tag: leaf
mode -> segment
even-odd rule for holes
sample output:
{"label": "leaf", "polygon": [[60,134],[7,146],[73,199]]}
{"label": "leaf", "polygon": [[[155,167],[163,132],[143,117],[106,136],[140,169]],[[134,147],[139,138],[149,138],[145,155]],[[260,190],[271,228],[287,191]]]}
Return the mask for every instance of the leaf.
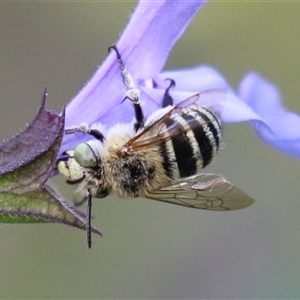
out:
{"label": "leaf", "polygon": [[[79,211],[74,207],[63,200],[56,192],[53,188],[46,184],[48,179],[56,165],[56,160],[64,132],[65,108],[60,116],[52,111],[45,110],[47,92],[45,89],[40,108],[34,120],[22,132],[0,144],[0,223],[43,223],[47,222],[56,223],[60,223],[86,230],[85,214]],[[93,227],[92,232],[102,235],[100,231]]]}

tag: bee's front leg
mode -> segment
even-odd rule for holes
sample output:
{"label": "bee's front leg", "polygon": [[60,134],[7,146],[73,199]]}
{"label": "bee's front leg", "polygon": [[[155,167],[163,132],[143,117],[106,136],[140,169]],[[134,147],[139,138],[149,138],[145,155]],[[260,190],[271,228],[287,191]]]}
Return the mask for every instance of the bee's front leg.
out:
{"label": "bee's front leg", "polygon": [[103,135],[98,129],[94,129],[90,128],[87,124],[84,123],[76,127],[68,129],[65,130],[65,134],[72,134],[78,132],[82,132],[88,134],[92,136],[96,139],[102,141],[105,139]]}
{"label": "bee's front leg", "polygon": [[140,129],[144,127],[144,116],[140,103],[140,91],[136,86],[134,81],[132,77],[125,67],[121,56],[116,45],[112,45],[114,46],[109,47],[109,52],[111,49],[116,52],[123,81],[126,91],[125,97],[122,102],[126,100],[127,99],[131,101],[134,107],[136,121],[134,125],[134,128],[136,132]]}

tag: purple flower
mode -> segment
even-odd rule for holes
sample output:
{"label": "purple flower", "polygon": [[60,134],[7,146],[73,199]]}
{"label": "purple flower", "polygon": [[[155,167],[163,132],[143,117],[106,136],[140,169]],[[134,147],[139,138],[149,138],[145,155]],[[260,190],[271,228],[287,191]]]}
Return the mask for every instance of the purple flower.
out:
{"label": "purple flower", "polygon": [[297,157],[300,158],[300,116],[284,108],[281,102],[281,98],[279,90],[270,82],[254,73],[248,73],[243,79],[240,84],[239,91],[239,98],[257,114],[261,117],[268,126],[268,129],[262,128],[259,123],[251,120],[254,128],[258,135],[266,142],[277,149]]}
{"label": "purple flower", "polygon": [[[137,86],[141,91],[141,99],[144,112],[146,116],[160,107],[162,98],[168,83],[164,80],[169,77],[175,80],[176,86],[171,92],[175,104],[196,93],[210,89],[221,88],[226,92],[226,102],[222,110],[221,116],[222,122],[239,122],[248,121],[263,140],[281,151],[300,157],[300,117],[284,109],[281,104],[279,93],[274,86],[254,73],[248,75],[242,80],[238,94],[235,94],[221,74],[208,66],[201,66],[191,69],[160,73],[173,46],[194,16],[206,1],[184,1],[180,2],[166,1],[153,1],[145,2],[141,1],[138,6],[117,45],[127,69],[136,81]],[[124,99],[125,91],[115,53],[112,52],[87,84],[67,106],[66,121],[66,128],[70,128],[83,123],[90,125],[96,122],[100,122],[108,127],[118,122],[131,122],[134,115],[131,101],[120,102]],[[81,133],[65,136],[61,151],[72,149],[81,142],[91,138]]]}

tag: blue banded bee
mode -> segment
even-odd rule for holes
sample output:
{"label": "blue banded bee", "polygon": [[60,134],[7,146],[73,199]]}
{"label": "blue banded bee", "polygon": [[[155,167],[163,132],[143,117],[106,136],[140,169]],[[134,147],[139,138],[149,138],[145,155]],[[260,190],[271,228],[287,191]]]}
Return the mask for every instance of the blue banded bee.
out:
{"label": "blue banded bee", "polygon": [[123,198],[141,197],[193,208],[221,211],[240,209],[251,205],[254,201],[242,191],[235,187],[222,176],[214,174],[198,174],[202,169],[210,163],[219,148],[221,140],[221,124],[217,115],[210,109],[201,105],[203,98],[208,103],[210,98],[225,96],[221,90],[211,90],[197,94],[173,106],[173,100],[170,94],[170,89],[176,84],[172,79],[164,95],[161,108],[144,120],[144,116],[140,103],[139,90],[134,86],[134,82],[126,69],[116,46],[111,46],[117,55],[126,91],[126,97],[132,102],[135,113],[135,123],[119,123],[105,131],[100,123],[90,127],[84,124],[74,128],[65,130],[66,134],[77,132],[83,132],[92,136],[91,140],[86,143],[81,143],[72,151],[67,151],[64,158],[58,162],[58,169],[60,173],[68,177],[67,183],[78,183],[78,192],[84,192],[83,201],[88,200],[87,211],[87,235],[88,247],[91,247],[91,197],[100,198],[113,195]]}

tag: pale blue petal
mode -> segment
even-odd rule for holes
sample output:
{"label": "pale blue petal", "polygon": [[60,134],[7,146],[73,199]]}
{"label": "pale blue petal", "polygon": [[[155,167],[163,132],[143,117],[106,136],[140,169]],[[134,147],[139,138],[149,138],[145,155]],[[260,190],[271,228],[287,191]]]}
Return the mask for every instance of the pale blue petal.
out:
{"label": "pale blue petal", "polygon": [[239,90],[239,97],[245,104],[249,106],[262,118],[267,122],[273,134],[269,131],[264,130],[254,122],[254,128],[259,136],[266,142],[279,150],[295,156],[300,157],[300,116],[284,108],[281,102],[281,97],[277,88],[270,82],[254,73],[250,73],[244,77],[244,78],[241,82]]}
{"label": "pale blue petal", "polygon": [[[142,79],[151,78],[160,72],[165,63],[170,51],[175,43],[184,31],[194,16],[206,1],[175,1],[161,0],[159,1],[140,1],[130,21],[117,45],[127,68],[135,80]],[[73,100],[68,104],[66,112],[66,129],[84,123],[91,124],[97,122],[101,122],[109,126],[119,121],[127,122],[132,119],[133,113],[132,105],[126,100],[121,106],[120,104],[124,97],[125,91],[115,53],[111,53],[91,79]],[[78,143],[87,139],[83,134],[74,134],[65,136],[63,143],[62,151],[74,148]]]}
{"label": "pale blue petal", "polygon": [[[162,100],[164,92],[169,83],[166,79],[171,77],[176,83],[175,88],[170,91],[175,105],[196,93],[216,89],[222,89],[226,94],[226,101],[223,106],[220,116],[222,121],[228,123],[250,121],[256,120],[261,122],[265,122],[252,108],[239,100],[233,92],[231,88],[227,83],[223,76],[219,72],[212,68],[207,66],[199,66],[194,68],[189,69],[164,72],[155,78],[155,81],[157,86],[155,90],[141,86],[140,88],[151,97],[156,104],[158,108]],[[214,105],[218,106],[217,98]],[[147,110],[148,103],[144,105]],[[214,109],[217,111],[220,109]]]}

